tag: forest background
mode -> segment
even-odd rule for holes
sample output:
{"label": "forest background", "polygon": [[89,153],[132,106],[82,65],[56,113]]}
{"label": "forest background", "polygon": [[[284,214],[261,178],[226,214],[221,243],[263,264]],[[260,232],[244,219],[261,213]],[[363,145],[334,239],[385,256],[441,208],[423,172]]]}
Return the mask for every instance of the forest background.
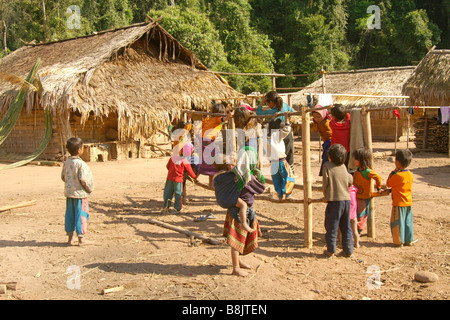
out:
{"label": "forest background", "polygon": [[[327,72],[376,67],[416,65],[433,45],[440,49],[450,48],[450,0],[216,0],[12,0],[0,0],[1,29],[1,43],[0,58],[28,43],[40,43],[76,37],[146,21],[146,14],[153,19],[163,16],[159,23],[183,45],[192,51],[210,70],[239,73],[275,73],[293,75],[317,72],[323,67]],[[264,92],[271,89],[271,77],[254,76],[224,75],[233,88],[247,94],[255,91]],[[316,75],[305,77],[283,77],[277,79],[277,87],[300,87],[316,80]]]}

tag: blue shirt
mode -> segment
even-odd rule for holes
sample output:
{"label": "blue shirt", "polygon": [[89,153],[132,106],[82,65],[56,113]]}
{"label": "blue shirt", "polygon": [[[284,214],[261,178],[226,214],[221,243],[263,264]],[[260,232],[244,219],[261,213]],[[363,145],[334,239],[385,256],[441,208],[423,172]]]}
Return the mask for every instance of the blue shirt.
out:
{"label": "blue shirt", "polygon": [[[288,103],[283,102],[283,105],[281,111],[279,111],[276,107],[268,110],[264,110],[263,111],[262,106],[258,106],[258,107],[255,111],[256,114],[259,115],[269,115],[274,114],[280,112],[280,113],[289,112],[294,112],[296,111],[287,104]],[[284,123],[285,121],[285,116],[280,116],[277,118],[280,118]]]}

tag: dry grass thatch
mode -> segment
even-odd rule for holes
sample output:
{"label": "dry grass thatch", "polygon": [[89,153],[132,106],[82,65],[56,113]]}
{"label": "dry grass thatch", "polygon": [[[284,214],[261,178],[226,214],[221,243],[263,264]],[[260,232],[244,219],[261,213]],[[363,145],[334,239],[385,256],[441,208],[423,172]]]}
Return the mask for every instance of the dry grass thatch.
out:
{"label": "dry grass thatch", "polygon": [[450,106],[450,50],[432,50],[424,57],[417,67],[412,75],[404,85],[403,88],[403,93],[410,96],[411,103],[418,106],[422,105],[427,106]]}
{"label": "dry grass thatch", "polygon": [[[403,85],[413,72],[414,66],[375,68],[337,72],[333,72],[325,75],[325,93],[336,94],[371,95],[384,96],[402,96],[401,90]],[[375,108],[389,107],[401,104],[408,105],[408,99],[386,98],[354,97],[347,96],[333,96],[333,103],[340,103],[349,108],[356,107],[363,107],[363,106]],[[291,104],[299,106],[307,106],[307,101],[304,93],[324,93],[322,83],[322,77],[291,97]]]}
{"label": "dry grass thatch", "polygon": [[[119,131],[122,139],[151,135],[157,128],[169,123],[169,115],[178,116],[181,109],[191,108],[194,104],[197,109],[206,110],[211,104],[211,99],[236,97],[241,95],[232,88],[220,77],[210,72],[190,51],[185,48],[156,22],[133,24],[123,28],[105,31],[92,35],[49,43],[34,45],[26,45],[0,60],[0,74],[9,74],[24,78],[38,58],[43,59],[39,73],[43,86],[42,100],[38,101],[35,93],[31,92],[24,107],[29,112],[39,103],[42,108],[54,110],[63,119],[68,119],[69,111],[79,111],[83,123],[89,116],[106,117],[111,113],[117,113],[119,121]],[[0,114],[7,109],[17,93],[18,86],[5,81],[0,81]]]}

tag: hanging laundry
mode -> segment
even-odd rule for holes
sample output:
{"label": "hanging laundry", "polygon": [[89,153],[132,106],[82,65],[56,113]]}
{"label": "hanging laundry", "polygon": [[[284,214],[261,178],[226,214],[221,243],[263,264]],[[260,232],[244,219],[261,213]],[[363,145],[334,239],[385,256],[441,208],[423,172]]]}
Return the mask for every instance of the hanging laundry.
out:
{"label": "hanging laundry", "polygon": [[441,106],[439,112],[440,110],[440,123],[443,124],[447,123],[449,121],[449,117],[450,107],[446,106]]}
{"label": "hanging laundry", "polygon": [[318,104],[322,106],[328,106],[333,104],[332,97],[332,95],[330,94],[319,94],[318,97]]}
{"label": "hanging laundry", "polygon": [[396,116],[398,120],[400,117],[400,113],[398,109],[397,109],[393,110],[394,117],[395,116]]}

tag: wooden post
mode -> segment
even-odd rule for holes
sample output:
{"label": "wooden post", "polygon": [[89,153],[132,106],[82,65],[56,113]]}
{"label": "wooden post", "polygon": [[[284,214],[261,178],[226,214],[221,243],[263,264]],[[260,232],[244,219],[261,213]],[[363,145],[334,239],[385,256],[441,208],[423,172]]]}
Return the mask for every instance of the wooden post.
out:
{"label": "wooden post", "polygon": [[[370,163],[369,167],[372,168],[373,166],[373,155],[372,136],[370,118],[370,112],[363,108],[361,111],[361,115],[363,123],[363,129],[364,139],[366,147],[370,149],[372,156],[370,160]],[[373,196],[370,201],[370,211],[368,217],[367,223],[367,227],[368,237],[375,238],[376,233],[375,232],[375,208]],[[373,183],[370,187],[370,192],[373,193]]]}
{"label": "wooden post", "polygon": [[410,126],[410,115],[411,115],[408,111],[407,126],[407,149],[409,149],[409,142]]}
{"label": "wooden post", "polygon": [[[272,76],[272,90],[275,91],[276,91],[276,77],[274,76]],[[275,71],[272,72],[275,73]]]}
{"label": "wooden post", "polygon": [[425,149],[427,149],[428,145],[428,122],[427,113],[427,109],[425,109],[424,112],[425,121],[424,128],[423,144],[422,148]]}
{"label": "wooden post", "polygon": [[303,205],[304,211],[304,240],[306,248],[312,248],[312,203],[308,200],[310,200],[312,195],[311,174],[310,151],[310,113],[305,111],[309,108],[307,107],[302,107],[302,158],[303,180],[303,185],[304,201]]}
{"label": "wooden post", "polygon": [[[187,205],[187,194],[186,185],[186,181],[183,181],[182,186],[182,205]],[[185,123],[187,122],[187,113],[183,111],[182,110],[181,116],[181,120],[182,118]]]}

